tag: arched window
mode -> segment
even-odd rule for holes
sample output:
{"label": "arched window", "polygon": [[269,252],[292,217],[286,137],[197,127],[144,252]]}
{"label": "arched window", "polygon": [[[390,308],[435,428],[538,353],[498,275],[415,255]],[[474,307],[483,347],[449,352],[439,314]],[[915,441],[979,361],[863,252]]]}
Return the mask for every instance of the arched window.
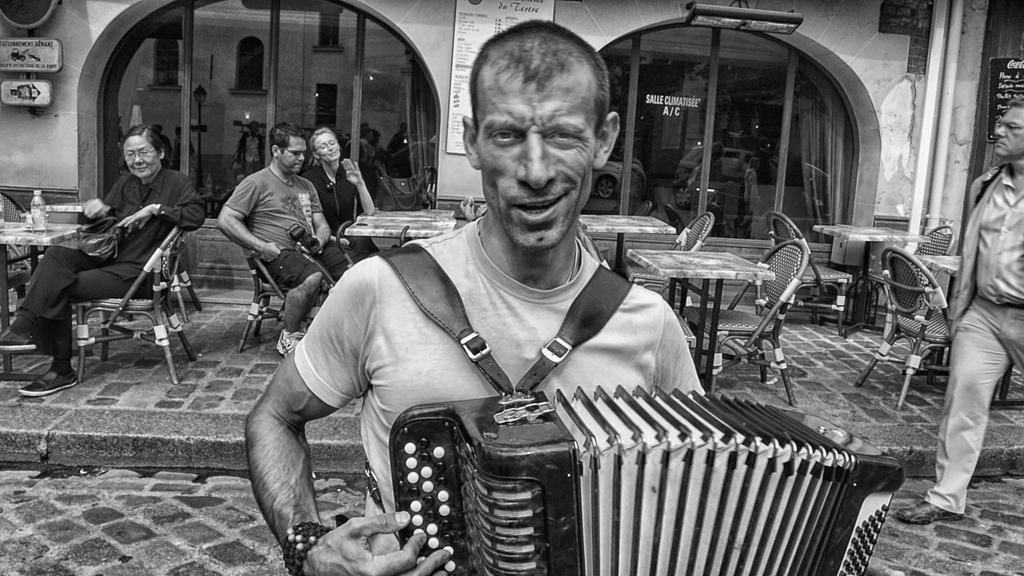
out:
{"label": "arched window", "polygon": [[239,90],[263,90],[264,48],[262,41],[255,37],[250,36],[244,38],[239,42],[237,52],[236,84],[235,88]]}
{"label": "arched window", "polygon": [[179,83],[178,77],[179,63],[179,51],[178,40],[174,39],[158,39],[154,44],[154,68],[153,81],[154,85],[163,86],[177,86]]}

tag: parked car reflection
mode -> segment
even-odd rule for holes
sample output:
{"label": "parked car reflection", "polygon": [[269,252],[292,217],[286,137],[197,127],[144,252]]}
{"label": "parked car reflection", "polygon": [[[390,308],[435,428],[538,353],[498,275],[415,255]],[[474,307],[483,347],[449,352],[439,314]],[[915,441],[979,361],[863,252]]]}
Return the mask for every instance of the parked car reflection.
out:
{"label": "parked car reflection", "polygon": [[[610,160],[601,168],[593,171],[593,195],[602,199],[610,199],[618,196],[621,192],[622,169],[623,165],[622,158]],[[645,187],[646,177],[642,163],[634,157],[632,164],[631,189],[633,197],[641,194]]]}

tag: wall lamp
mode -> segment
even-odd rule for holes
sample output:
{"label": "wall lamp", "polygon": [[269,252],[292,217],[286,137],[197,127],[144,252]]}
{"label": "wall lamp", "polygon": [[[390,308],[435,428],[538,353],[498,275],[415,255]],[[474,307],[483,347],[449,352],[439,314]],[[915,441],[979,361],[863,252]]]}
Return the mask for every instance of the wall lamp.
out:
{"label": "wall lamp", "polygon": [[803,21],[803,16],[799,13],[703,4],[691,1],[687,6],[688,12],[685,18],[685,22],[691,25],[783,34],[792,34]]}

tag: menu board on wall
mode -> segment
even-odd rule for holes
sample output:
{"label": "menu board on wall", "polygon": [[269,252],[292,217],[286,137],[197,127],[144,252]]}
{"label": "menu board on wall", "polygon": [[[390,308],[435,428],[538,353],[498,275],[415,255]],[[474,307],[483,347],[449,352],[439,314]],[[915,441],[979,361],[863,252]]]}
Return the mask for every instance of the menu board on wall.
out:
{"label": "menu board on wall", "polygon": [[991,58],[990,63],[990,77],[988,127],[988,142],[994,142],[995,123],[1001,118],[1008,108],[1008,102],[1015,98],[1024,98],[1024,59],[998,58]]}
{"label": "menu board on wall", "polygon": [[446,149],[447,153],[464,154],[463,133],[463,116],[471,115],[469,83],[472,64],[482,45],[492,36],[523,21],[538,19],[553,20],[555,0],[457,0],[451,73]]}

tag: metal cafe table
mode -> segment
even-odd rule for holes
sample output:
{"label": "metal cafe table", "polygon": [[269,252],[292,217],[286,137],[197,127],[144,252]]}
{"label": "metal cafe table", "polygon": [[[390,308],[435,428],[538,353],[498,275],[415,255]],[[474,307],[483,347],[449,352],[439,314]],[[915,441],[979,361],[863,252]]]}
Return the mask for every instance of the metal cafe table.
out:
{"label": "metal cafe table", "polygon": [[[80,226],[76,224],[49,224],[45,232],[33,232],[28,225],[20,223],[8,223],[0,227],[0,288],[0,292],[3,296],[0,300],[0,329],[7,329],[10,312],[8,278],[8,265],[28,258],[34,271],[38,262],[39,248],[76,240]],[[7,380],[32,380],[39,377],[39,374],[23,373],[15,373],[12,369],[11,352],[3,352],[3,369],[0,378]],[[8,259],[7,250],[8,246],[26,246],[30,248],[29,254],[13,259]]]}
{"label": "metal cafe table", "polygon": [[870,280],[868,275],[870,270],[870,244],[875,242],[906,243],[927,241],[928,237],[920,234],[897,229],[846,225],[814,225],[813,231],[828,235],[843,243],[854,242],[865,242],[863,258],[860,272],[850,291],[850,298],[853,302],[851,309],[853,321],[849,323],[842,336],[845,337],[854,332],[867,328],[869,325],[867,321],[870,292]]}
{"label": "metal cafe table", "polygon": [[[699,374],[701,373],[701,358],[706,359],[702,377],[707,387],[713,372],[714,347],[718,336],[718,322],[723,296],[723,284],[725,280],[749,281],[756,284],[775,279],[774,272],[731,253],[685,252],[674,250],[651,250],[629,249],[626,255],[649,271],[669,278],[669,303],[674,306],[677,283],[681,282],[683,291],[680,299],[679,314],[685,308],[691,280],[701,280],[699,317],[694,354],[694,362]],[[706,334],[709,348],[707,354],[702,351]],[[710,290],[711,280],[715,281],[714,291]]]}
{"label": "metal cafe table", "polygon": [[456,221],[451,210],[422,210],[420,211],[396,211],[392,212],[378,211],[369,216],[364,214],[359,216],[353,224],[346,229],[345,235],[356,237],[368,237],[401,238],[404,231],[406,239],[420,239],[434,237],[451,231],[456,228]]}
{"label": "metal cafe table", "polygon": [[645,216],[600,215],[583,214],[578,218],[586,234],[603,233],[613,233],[617,235],[616,242],[616,267],[620,270],[624,268],[624,256],[625,234],[629,233],[636,234],[662,234],[677,235],[674,227],[654,217]]}

